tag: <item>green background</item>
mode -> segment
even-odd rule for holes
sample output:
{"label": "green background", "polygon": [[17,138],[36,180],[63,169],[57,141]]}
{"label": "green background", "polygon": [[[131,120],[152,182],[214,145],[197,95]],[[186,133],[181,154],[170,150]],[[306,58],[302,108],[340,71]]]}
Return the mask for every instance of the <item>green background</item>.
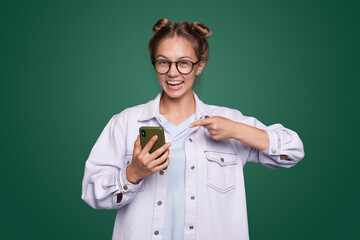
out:
{"label": "green background", "polygon": [[239,109],[244,115],[253,116],[268,125],[279,122],[301,135],[305,148],[305,159],[292,169],[271,170],[257,164],[246,164],[245,174],[250,239],[359,239],[359,167],[358,144],[360,60],[359,43],[360,1],[273,0],[237,1],[88,1],[15,1],[0,2],[1,50],[1,198],[1,224],[0,239],[110,239],[116,210],[94,210],[81,201],[81,184],[85,162],[94,143],[110,117],[126,108],[151,100],[160,91],[147,51],[147,45],[152,33],[152,26],[159,18],[166,17],[173,21],[187,20],[203,22],[214,32],[209,41],[211,51],[209,61],[200,81],[198,95],[204,102]]}

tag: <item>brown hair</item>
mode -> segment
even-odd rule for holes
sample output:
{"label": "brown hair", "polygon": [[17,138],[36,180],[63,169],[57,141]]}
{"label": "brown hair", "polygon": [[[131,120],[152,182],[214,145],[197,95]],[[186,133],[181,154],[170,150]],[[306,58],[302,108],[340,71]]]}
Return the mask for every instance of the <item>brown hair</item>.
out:
{"label": "brown hair", "polygon": [[165,18],[162,18],[154,25],[153,30],[154,34],[149,43],[149,50],[152,63],[155,59],[155,53],[158,46],[161,41],[167,38],[176,37],[182,37],[189,41],[192,45],[196,55],[199,60],[203,60],[207,61],[209,57],[209,47],[208,43],[206,39],[211,36],[211,30],[204,24],[197,22],[190,23],[186,21],[182,21],[178,23],[171,23],[169,19]]}

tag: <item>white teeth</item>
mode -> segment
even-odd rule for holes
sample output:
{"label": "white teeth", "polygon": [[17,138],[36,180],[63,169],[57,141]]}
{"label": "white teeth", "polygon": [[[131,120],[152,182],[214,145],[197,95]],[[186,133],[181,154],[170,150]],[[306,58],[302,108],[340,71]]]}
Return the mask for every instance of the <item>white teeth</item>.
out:
{"label": "white teeth", "polygon": [[166,81],[169,86],[174,87],[178,87],[180,86],[185,82],[181,81],[177,81],[173,80],[171,81]]}
{"label": "white teeth", "polygon": [[177,85],[177,84],[181,84],[183,82],[181,81],[167,81],[168,84]]}

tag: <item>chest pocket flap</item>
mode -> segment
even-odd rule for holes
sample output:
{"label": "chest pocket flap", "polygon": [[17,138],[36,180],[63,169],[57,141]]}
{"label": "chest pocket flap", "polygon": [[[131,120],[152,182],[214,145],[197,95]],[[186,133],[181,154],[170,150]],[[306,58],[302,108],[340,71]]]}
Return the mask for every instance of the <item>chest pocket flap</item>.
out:
{"label": "chest pocket flap", "polygon": [[207,185],[212,188],[219,192],[224,193],[230,191],[236,187],[236,176],[235,172],[238,161],[238,156],[234,153],[227,153],[215,151],[209,151],[205,150],[204,152],[206,157],[208,161],[207,165]]}
{"label": "chest pocket flap", "polygon": [[205,150],[204,152],[206,156],[206,158],[210,161],[215,162],[221,166],[224,166],[237,164],[237,155],[234,153],[224,153],[215,151],[211,151]]}

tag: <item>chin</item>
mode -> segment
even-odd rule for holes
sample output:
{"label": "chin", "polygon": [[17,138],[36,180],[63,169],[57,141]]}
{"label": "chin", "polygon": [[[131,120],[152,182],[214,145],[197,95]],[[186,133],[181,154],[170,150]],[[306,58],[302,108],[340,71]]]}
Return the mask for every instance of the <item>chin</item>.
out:
{"label": "chin", "polygon": [[174,92],[166,90],[164,90],[164,94],[168,97],[174,99],[182,97],[184,94],[183,94],[179,92]]}
{"label": "chin", "polygon": [[172,99],[179,99],[187,95],[191,92],[192,94],[192,90],[182,91],[170,91],[166,89],[165,91],[164,89],[164,94],[166,94],[166,96]]}

